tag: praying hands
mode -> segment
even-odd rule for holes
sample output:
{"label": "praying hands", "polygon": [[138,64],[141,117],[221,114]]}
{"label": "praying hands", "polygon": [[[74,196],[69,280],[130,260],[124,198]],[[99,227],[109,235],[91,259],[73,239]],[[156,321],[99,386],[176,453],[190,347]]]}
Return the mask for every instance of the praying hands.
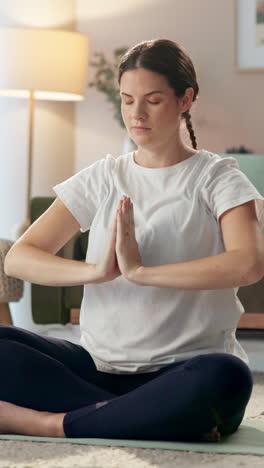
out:
{"label": "praying hands", "polygon": [[116,249],[117,260],[120,271],[126,278],[132,281],[138,269],[142,266],[142,262],[137,241],[135,235],[134,213],[133,209],[133,205],[129,197],[123,197],[119,204],[117,212],[117,226]]}
{"label": "praying hands", "polygon": [[135,227],[134,220],[133,205],[128,197],[124,196],[120,201],[115,215],[110,237],[105,251],[100,261],[96,266],[99,276],[98,283],[109,281],[114,279],[122,274],[128,280],[136,282],[135,279],[138,269],[143,266],[142,263],[137,241],[135,237]]}

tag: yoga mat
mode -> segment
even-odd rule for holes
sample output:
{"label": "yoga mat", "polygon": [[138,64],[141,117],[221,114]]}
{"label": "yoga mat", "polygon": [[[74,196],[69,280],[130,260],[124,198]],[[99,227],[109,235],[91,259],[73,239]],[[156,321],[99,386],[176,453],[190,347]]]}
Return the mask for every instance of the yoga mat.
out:
{"label": "yoga mat", "polygon": [[62,438],[42,437],[18,435],[6,434],[0,434],[0,439],[15,440],[26,440],[40,442],[68,443],[104,446],[133,447],[184,451],[199,452],[221,453],[238,454],[249,454],[264,455],[264,420],[259,420],[248,419],[243,421],[235,433],[227,436],[222,436],[221,441],[217,442],[187,442],[155,441],[116,439],[86,438]]}

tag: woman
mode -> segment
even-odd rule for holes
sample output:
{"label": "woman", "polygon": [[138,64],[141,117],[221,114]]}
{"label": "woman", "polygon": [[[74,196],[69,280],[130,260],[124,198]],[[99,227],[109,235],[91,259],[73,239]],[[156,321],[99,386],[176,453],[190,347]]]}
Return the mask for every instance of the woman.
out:
{"label": "woman", "polygon": [[[53,188],[58,197],[52,205],[11,248],[5,262],[6,274],[43,285],[68,286],[85,284],[80,317],[81,337],[79,345],[60,339],[43,337],[17,327],[0,326],[1,361],[0,412],[0,432],[57,437],[84,437],[163,440],[220,440],[222,434],[232,434],[240,425],[252,391],[253,381],[246,353],[236,340],[235,331],[243,308],[236,296],[237,288],[256,282],[264,275],[262,222],[261,213],[264,199],[239,169],[236,160],[198,149],[191,121],[190,110],[199,90],[192,61],[182,46],[165,38],[136,44],[120,60],[118,80],[120,87],[122,114],[128,133],[137,145],[137,151],[114,158],[109,154]],[[90,229],[86,263],[55,257],[56,252],[79,230],[84,232]],[[181,134],[181,124],[185,120],[193,147],[185,143]]]}

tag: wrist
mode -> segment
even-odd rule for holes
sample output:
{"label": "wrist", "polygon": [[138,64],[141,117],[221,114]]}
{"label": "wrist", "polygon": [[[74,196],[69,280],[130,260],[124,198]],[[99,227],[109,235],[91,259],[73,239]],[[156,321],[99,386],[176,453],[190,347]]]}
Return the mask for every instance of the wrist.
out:
{"label": "wrist", "polygon": [[144,273],[146,268],[144,265],[140,265],[137,269],[133,271],[133,272],[128,279],[133,282],[139,285],[144,285]]}
{"label": "wrist", "polygon": [[89,264],[93,266],[92,271],[93,269],[93,280],[92,282],[96,284],[102,282],[104,276],[101,269],[100,264]]}

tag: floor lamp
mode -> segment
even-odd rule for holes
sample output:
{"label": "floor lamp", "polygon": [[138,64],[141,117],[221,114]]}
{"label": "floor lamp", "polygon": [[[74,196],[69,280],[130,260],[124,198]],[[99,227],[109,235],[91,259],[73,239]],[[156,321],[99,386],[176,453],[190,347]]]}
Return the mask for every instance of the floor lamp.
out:
{"label": "floor lamp", "polygon": [[17,232],[17,239],[30,227],[30,205],[32,185],[32,167],[35,99],[48,100],[78,101],[83,99],[87,83],[88,49],[88,36],[77,32],[51,29],[31,28],[16,28],[0,28],[0,98],[3,96],[29,99],[29,126],[28,159],[27,200],[27,212],[26,219]]}

